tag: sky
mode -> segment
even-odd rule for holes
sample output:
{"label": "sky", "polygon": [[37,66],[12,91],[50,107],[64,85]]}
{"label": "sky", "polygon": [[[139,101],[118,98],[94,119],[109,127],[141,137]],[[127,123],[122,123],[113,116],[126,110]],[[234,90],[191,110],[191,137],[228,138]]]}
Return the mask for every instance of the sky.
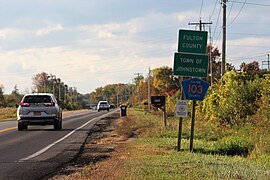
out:
{"label": "sky", "polygon": [[[204,27],[204,31],[209,31],[208,36],[211,37],[213,46],[218,48],[221,53],[222,12],[220,0],[99,0],[0,0],[0,82],[4,87],[4,92],[9,95],[16,85],[21,93],[31,92],[32,85],[32,77],[36,74],[42,72],[55,75],[70,87],[76,87],[78,91],[83,94],[90,93],[98,87],[116,83],[131,83],[135,76],[139,73],[146,77],[149,69],[165,66],[172,67],[174,54],[177,50],[179,29],[200,30],[197,26],[187,24],[191,22],[212,22],[212,24]],[[266,68],[266,65],[262,65],[262,61],[267,61],[270,44],[270,0],[228,0],[227,5],[227,48],[226,61],[234,65],[237,70],[242,62],[248,63],[255,60],[259,62],[261,68]]]}

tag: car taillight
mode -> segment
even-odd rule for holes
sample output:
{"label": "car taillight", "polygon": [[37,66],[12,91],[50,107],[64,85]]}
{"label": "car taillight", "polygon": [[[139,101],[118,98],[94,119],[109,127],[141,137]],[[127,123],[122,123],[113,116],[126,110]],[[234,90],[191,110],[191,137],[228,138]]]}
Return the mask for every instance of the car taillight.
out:
{"label": "car taillight", "polygon": [[51,103],[44,103],[45,106],[55,106],[55,103],[53,102]]}
{"label": "car taillight", "polygon": [[23,107],[29,107],[30,105],[31,104],[27,103],[20,102],[20,106]]}

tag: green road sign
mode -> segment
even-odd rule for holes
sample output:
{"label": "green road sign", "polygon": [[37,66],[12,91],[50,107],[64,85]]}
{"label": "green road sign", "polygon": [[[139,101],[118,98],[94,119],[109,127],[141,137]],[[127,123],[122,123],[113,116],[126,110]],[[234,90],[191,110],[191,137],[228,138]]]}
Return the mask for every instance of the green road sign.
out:
{"label": "green road sign", "polygon": [[206,54],[207,40],[207,31],[201,31],[183,30],[179,30],[179,35],[178,48],[178,52],[192,53],[201,54]]}
{"label": "green road sign", "polygon": [[207,77],[208,75],[208,55],[200,54],[195,54],[179,53],[175,53],[174,56],[174,66],[173,71],[174,75],[184,76],[199,77]]}

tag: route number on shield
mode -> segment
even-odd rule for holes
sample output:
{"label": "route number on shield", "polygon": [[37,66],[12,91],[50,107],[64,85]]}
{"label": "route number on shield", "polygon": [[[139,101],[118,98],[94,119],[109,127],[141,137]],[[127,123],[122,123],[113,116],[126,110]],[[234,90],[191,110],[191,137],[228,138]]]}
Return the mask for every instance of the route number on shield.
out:
{"label": "route number on shield", "polygon": [[188,93],[195,94],[202,94],[203,92],[203,86],[201,85],[193,84],[189,84],[188,87]]}

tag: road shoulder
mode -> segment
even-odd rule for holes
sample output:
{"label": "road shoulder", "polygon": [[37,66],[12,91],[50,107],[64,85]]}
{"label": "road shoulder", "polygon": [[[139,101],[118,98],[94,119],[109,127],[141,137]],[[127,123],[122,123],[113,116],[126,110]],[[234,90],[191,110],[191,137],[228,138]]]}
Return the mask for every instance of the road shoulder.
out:
{"label": "road shoulder", "polygon": [[128,152],[125,149],[127,141],[128,142],[136,137],[131,127],[128,123],[128,119],[124,117],[119,118],[119,113],[115,113],[111,115],[102,119],[96,123],[93,129],[90,133],[84,145],[79,154],[74,161],[70,162],[64,167],[53,175],[50,179],[83,179],[87,178],[94,179],[117,179],[118,174],[115,172],[121,172],[123,165],[124,159],[128,156]]}

